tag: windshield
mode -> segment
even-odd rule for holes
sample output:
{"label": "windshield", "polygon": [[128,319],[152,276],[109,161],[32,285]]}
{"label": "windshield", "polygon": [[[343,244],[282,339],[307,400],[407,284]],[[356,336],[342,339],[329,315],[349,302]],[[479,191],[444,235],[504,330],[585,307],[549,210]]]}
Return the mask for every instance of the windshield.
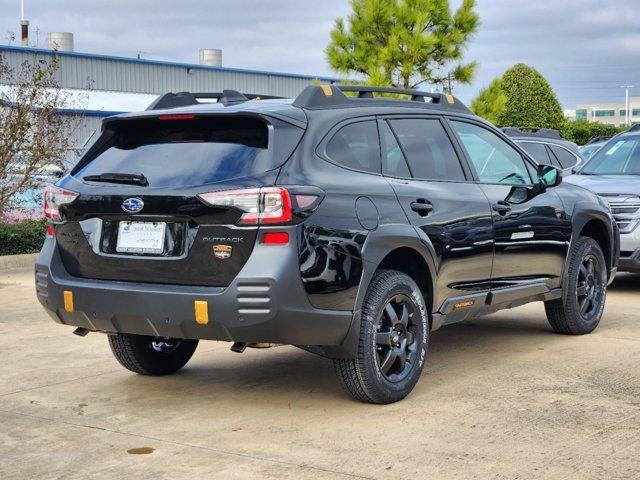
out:
{"label": "windshield", "polygon": [[109,173],[132,174],[141,174],[145,176],[150,187],[180,187],[204,185],[267,171],[278,166],[268,148],[268,129],[265,123],[256,119],[244,117],[206,118],[189,121],[160,121],[156,119],[128,121],[117,127],[106,146],[78,170],[72,173],[77,177],[82,178]]}
{"label": "windshield", "polygon": [[581,147],[580,150],[579,150],[583,157],[587,158],[585,159],[590,159],[600,148],[600,146],[584,146],[586,147]]}
{"label": "windshield", "polygon": [[609,142],[592,157],[580,172],[582,174],[605,175],[640,175],[640,137],[629,137],[615,139]]}

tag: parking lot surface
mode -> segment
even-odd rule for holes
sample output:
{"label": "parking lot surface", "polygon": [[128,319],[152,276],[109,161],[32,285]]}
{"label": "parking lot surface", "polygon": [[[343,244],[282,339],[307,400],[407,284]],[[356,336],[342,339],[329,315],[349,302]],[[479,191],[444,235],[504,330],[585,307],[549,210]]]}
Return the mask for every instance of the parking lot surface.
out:
{"label": "parking lot surface", "polygon": [[0,271],[0,349],[3,366],[0,375],[0,479],[243,479],[260,478],[297,479],[400,478],[459,479],[463,478],[622,479],[640,478],[640,276],[621,275],[611,288],[603,320],[597,332],[581,338],[551,334],[540,302],[434,332],[426,368],[414,392],[404,401],[384,407],[357,403],[341,391],[330,361],[288,346],[233,354],[226,343],[202,342],[190,364],[174,376],[156,378],[139,376],[122,369],[111,354],[104,335],[73,336],[71,328],[54,324],[40,307],[34,293],[32,268]]}

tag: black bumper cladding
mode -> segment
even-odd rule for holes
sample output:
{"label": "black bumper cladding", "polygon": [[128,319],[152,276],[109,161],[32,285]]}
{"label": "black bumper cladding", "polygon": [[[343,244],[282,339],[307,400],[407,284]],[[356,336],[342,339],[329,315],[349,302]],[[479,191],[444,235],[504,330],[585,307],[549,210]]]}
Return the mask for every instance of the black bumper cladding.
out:
{"label": "black bumper cladding", "polygon": [[70,276],[62,263],[55,240],[48,238],[36,262],[35,273],[38,299],[56,322],[95,331],[128,333],[161,337],[250,342],[256,341],[300,345],[340,345],[349,330],[353,315],[352,311],[319,310],[313,307],[308,300],[300,279],[296,249],[291,246],[268,246],[257,244],[249,259],[235,280],[227,287],[209,287],[150,284],[82,279]]}
{"label": "black bumper cladding", "polygon": [[625,272],[640,273],[640,248],[628,256],[621,256],[619,262],[618,271]]}

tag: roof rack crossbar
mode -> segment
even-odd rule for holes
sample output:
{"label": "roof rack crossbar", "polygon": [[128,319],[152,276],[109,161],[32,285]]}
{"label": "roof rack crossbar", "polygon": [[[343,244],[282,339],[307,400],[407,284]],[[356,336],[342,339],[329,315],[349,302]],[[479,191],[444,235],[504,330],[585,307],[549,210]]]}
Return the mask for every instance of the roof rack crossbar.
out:
{"label": "roof rack crossbar", "polygon": [[424,102],[426,98],[430,98],[432,103],[439,103],[442,97],[442,93],[433,93],[400,88],[388,87],[358,86],[347,86],[337,85],[336,87],[343,92],[358,92],[358,98],[375,98],[373,93],[384,93],[405,95],[411,97],[411,101],[417,101]]}
{"label": "roof rack crossbar", "polygon": [[[449,94],[427,92],[398,88],[349,85],[333,85],[307,86],[293,102],[293,106],[310,109],[317,109],[350,106],[369,106],[376,105],[381,106],[383,101],[389,104],[407,106],[415,102],[428,108],[435,107],[467,114],[472,113],[461,101]],[[411,101],[387,97],[375,98],[373,93],[382,93],[397,94],[409,96]],[[356,93],[357,97],[349,97],[344,94],[346,92]]]}
{"label": "roof rack crossbar", "polygon": [[215,99],[220,103],[227,105],[231,105],[257,99],[278,99],[283,97],[268,95],[241,93],[235,90],[230,89],[226,89],[221,92],[189,92],[167,93],[158,97],[146,110],[154,110],[167,109],[202,104],[197,99]]}

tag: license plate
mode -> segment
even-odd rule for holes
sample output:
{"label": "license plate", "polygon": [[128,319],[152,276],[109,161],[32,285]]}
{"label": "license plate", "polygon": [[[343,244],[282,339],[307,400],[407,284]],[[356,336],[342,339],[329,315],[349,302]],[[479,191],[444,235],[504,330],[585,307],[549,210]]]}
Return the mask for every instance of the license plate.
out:
{"label": "license plate", "polygon": [[158,254],[163,252],[164,246],[166,223],[162,222],[120,222],[119,224],[116,251],[120,253],[135,253]]}

